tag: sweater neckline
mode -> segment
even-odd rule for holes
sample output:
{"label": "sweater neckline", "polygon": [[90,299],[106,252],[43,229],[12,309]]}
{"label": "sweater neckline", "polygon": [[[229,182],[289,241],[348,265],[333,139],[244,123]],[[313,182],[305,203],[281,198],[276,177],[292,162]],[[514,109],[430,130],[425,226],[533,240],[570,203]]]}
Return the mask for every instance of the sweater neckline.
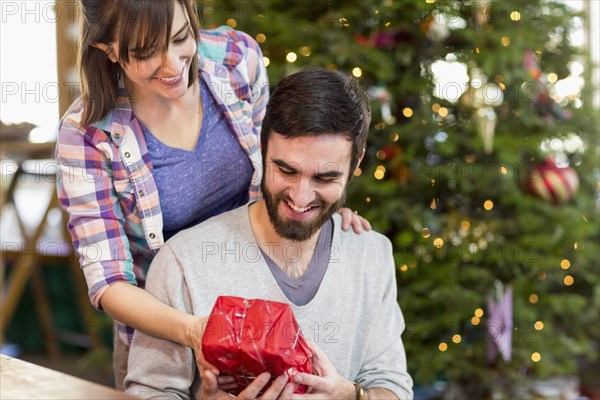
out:
{"label": "sweater neckline", "polygon": [[[325,274],[319,287],[314,297],[305,305],[298,306],[289,301],[279,286],[275,278],[271,272],[261,251],[259,251],[260,255],[260,262],[256,271],[261,274],[261,278],[270,285],[277,294],[281,302],[289,304],[292,308],[297,319],[302,318],[303,314],[307,313],[317,305],[323,305],[320,299],[328,289],[334,283],[333,278],[337,272],[335,271],[340,263],[339,253],[341,218],[336,212],[332,217],[333,229],[333,234],[331,243],[332,247],[330,257]],[[243,223],[240,228],[246,237],[252,238],[251,242],[255,243],[260,250],[260,247],[252,230],[249,212],[249,207],[253,202],[240,209],[243,213]],[[338,247],[336,253],[334,245]],[[336,260],[336,262],[331,261]]]}

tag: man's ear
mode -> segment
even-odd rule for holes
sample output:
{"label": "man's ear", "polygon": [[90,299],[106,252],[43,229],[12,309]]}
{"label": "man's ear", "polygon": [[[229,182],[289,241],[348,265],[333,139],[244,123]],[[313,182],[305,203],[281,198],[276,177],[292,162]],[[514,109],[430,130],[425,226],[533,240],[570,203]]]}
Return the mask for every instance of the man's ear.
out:
{"label": "man's ear", "polygon": [[353,171],[353,173],[358,169],[362,161],[362,160],[364,157],[366,150],[364,147],[363,150],[359,158],[357,165],[355,169],[355,171]]}
{"label": "man's ear", "polygon": [[107,44],[103,43],[93,43],[92,46],[101,50],[106,53],[111,62],[116,63],[117,61],[114,50],[112,45]]}

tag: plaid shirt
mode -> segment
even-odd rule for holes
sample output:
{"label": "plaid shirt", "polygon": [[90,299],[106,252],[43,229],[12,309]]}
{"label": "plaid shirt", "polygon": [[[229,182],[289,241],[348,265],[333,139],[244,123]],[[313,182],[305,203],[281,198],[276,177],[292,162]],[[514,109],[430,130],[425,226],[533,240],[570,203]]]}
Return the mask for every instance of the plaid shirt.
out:
{"label": "plaid shirt", "polygon": [[[85,127],[80,127],[83,105],[81,98],[76,100],[61,120],[58,129],[56,152],[58,171],[57,189],[61,205],[69,215],[68,225],[89,289],[89,295],[93,306],[100,310],[100,298],[108,287],[115,282],[126,282],[143,287],[146,272],[154,256],[163,244],[163,222],[153,168],[139,121],[133,113],[126,90],[120,89],[117,107],[100,121]],[[211,91],[255,169],[249,191],[251,201],[260,197],[260,184],[262,164],[259,143],[261,125],[269,95],[268,79],[261,52],[257,43],[247,35],[227,27],[200,32],[199,53],[199,74]]]}

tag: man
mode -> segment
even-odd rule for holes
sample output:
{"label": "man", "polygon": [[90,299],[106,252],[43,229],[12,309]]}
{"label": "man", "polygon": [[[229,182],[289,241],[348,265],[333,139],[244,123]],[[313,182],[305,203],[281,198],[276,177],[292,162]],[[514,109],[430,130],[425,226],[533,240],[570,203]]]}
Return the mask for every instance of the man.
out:
{"label": "man", "polygon": [[[258,298],[289,303],[306,339],[310,339],[315,375],[297,374],[291,383],[282,375],[268,387],[269,374],[263,373],[237,397],[252,399],[267,385],[264,399],[309,399],[412,398],[412,381],[406,370],[405,352],[401,338],[404,322],[396,298],[395,270],[390,240],[375,232],[357,234],[341,231],[341,218],[335,213],[344,202],[347,185],[363,156],[370,119],[368,101],[355,80],[341,73],[309,68],[280,81],[269,102],[261,134],[263,162],[262,199],[204,222],[173,237],[156,256],[149,271],[146,289],[166,304],[195,315],[208,315],[219,295]],[[142,397],[170,394],[175,397],[228,398],[221,389],[228,384],[208,369],[198,373],[191,349],[137,332],[132,344],[126,381],[127,392]],[[293,395],[293,383],[310,386],[310,394]]]}

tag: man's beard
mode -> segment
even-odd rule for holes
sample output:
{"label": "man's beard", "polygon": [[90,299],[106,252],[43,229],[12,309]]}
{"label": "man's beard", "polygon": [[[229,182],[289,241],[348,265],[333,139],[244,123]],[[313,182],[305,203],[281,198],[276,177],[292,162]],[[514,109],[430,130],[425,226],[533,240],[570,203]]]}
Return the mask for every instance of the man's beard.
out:
{"label": "man's beard", "polygon": [[286,239],[298,242],[302,242],[307,240],[313,236],[323,225],[343,204],[346,198],[346,190],[338,200],[333,203],[326,203],[321,200],[312,205],[319,207],[318,214],[307,221],[299,221],[281,217],[279,213],[279,204],[290,199],[287,195],[282,192],[274,195],[262,184],[263,194],[269,219],[275,230],[278,235]]}

